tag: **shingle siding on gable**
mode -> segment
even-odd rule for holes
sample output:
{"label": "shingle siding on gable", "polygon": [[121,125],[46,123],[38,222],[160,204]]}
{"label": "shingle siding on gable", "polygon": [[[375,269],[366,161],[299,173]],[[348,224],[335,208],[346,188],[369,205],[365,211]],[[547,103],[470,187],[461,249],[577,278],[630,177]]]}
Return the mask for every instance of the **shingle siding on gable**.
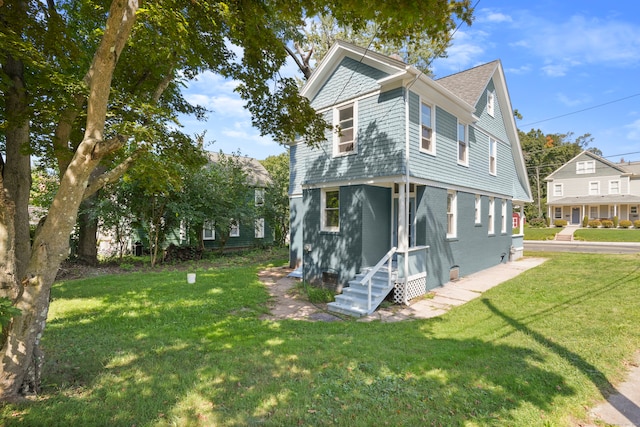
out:
{"label": "shingle siding on gable", "polygon": [[344,58],[311,102],[312,106],[317,109],[321,109],[333,106],[360,94],[369,92],[378,89],[377,80],[386,77],[388,74],[364,64],[349,58]]}
{"label": "shingle siding on gable", "polygon": [[[479,128],[483,129],[495,137],[503,141],[508,141],[508,138],[504,124],[503,112],[498,97],[495,97],[494,106],[494,116],[492,117],[488,114],[486,108],[488,92],[491,91],[495,91],[495,86],[492,79],[478,100],[476,107],[476,114],[480,120],[474,125]],[[510,112],[504,112],[504,114],[510,114]]]}
{"label": "shingle siding on gable", "polygon": [[[297,194],[301,192],[303,184],[309,184],[368,178],[399,174],[404,171],[404,106],[401,88],[358,100],[358,110],[357,154],[333,157],[333,133],[329,130],[326,135],[327,140],[321,147],[313,149],[301,143],[291,146],[291,168],[294,172],[290,178],[290,193]],[[325,113],[325,119],[331,122],[332,113],[329,111]]]}

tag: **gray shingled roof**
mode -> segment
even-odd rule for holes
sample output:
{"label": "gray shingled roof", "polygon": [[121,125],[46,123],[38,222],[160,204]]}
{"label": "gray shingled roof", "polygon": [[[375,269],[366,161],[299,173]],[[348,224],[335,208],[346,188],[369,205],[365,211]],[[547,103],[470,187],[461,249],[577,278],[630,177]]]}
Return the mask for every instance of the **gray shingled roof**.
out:
{"label": "gray shingled roof", "polygon": [[475,106],[478,100],[482,94],[488,82],[493,75],[499,63],[499,59],[446,77],[435,80],[438,83],[469,104]]}
{"label": "gray shingled roof", "polygon": [[[243,167],[248,176],[249,184],[256,187],[267,187],[272,181],[270,175],[262,164],[257,160],[253,158],[240,156],[236,157]],[[210,161],[216,163],[220,157],[219,153],[209,152],[207,154]],[[232,157],[232,155],[224,155],[228,157]]]}

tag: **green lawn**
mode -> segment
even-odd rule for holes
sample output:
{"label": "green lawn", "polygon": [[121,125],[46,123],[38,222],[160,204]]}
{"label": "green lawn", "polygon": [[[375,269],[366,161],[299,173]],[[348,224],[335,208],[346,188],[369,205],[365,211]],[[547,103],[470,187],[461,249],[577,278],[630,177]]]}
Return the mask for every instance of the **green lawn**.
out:
{"label": "green lawn", "polygon": [[533,228],[525,226],[524,233],[524,240],[552,240],[555,238],[555,234],[561,231],[563,229],[554,227],[550,228]]}
{"label": "green lawn", "polygon": [[557,426],[583,418],[589,408],[623,378],[624,364],[640,346],[640,256],[632,255],[538,254],[550,258],[544,265],[528,271],[439,318],[395,323],[275,321],[259,320],[269,296],[256,278],[257,266],[236,266],[199,271],[196,284],[187,286],[184,272],[134,273],[58,283],[53,289],[49,321],[43,340],[47,356],[44,394],[31,403],[0,407],[1,425],[58,426],[253,426],[363,426],[380,425],[403,426],[432,425],[455,426]]}
{"label": "green lawn", "polygon": [[581,240],[593,242],[640,242],[640,230],[636,229],[601,229],[581,228],[574,233],[574,238],[577,240]]}

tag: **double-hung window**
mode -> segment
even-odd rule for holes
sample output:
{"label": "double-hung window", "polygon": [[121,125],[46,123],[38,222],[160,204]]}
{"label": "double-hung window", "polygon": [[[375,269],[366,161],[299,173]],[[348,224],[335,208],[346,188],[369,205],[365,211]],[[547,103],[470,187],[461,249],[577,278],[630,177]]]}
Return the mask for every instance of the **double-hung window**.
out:
{"label": "double-hung window", "polygon": [[264,229],[265,225],[264,218],[259,218],[255,220],[255,238],[264,238]]}
{"label": "double-hung window", "polygon": [[355,152],[356,136],[356,103],[351,103],[334,109],[334,125],[335,129],[334,144],[334,155],[341,155],[353,153]]}
{"label": "double-hung window", "polygon": [[559,196],[563,196],[563,184],[561,183],[554,183],[553,186],[553,195],[557,197]]}
{"label": "double-hung window", "polygon": [[595,173],[595,162],[596,161],[593,160],[589,161],[585,161],[577,162],[576,165],[576,174],[582,174]]}
{"label": "double-hung window", "polygon": [[507,201],[503,199],[502,201],[501,212],[501,233],[504,233],[503,234],[507,232]]}
{"label": "double-hung window", "polygon": [[495,210],[495,199],[492,197],[489,198],[488,220],[488,234],[491,235],[495,234],[495,224],[494,220]]}
{"label": "double-hung window", "polygon": [[262,206],[264,205],[264,201],[265,189],[263,188],[256,188],[255,191],[255,206]]}
{"label": "double-hung window", "polygon": [[215,230],[213,222],[208,221],[204,223],[202,237],[203,235],[203,240],[215,240]]}
{"label": "double-hung window", "polygon": [[457,234],[457,195],[455,191],[449,191],[447,194],[447,238],[455,238]]}
{"label": "double-hung window", "polygon": [[236,219],[232,219],[230,223],[230,228],[229,237],[239,237],[240,235],[239,223]]}
{"label": "double-hung window", "polygon": [[600,182],[598,181],[590,181],[589,184],[589,195],[599,195],[600,193]]}
{"label": "double-hung window", "polygon": [[340,223],[340,193],[339,189],[328,189],[322,191],[321,206],[321,229],[324,231],[328,231],[335,232],[339,231]]}
{"label": "double-hung window", "polygon": [[620,194],[620,181],[618,180],[611,180],[613,181],[609,181],[609,194]]}
{"label": "double-hung window", "polygon": [[562,219],[562,207],[555,207],[554,210],[554,219]]}
{"label": "double-hung window", "polygon": [[468,166],[468,149],[467,128],[465,124],[458,123],[457,130],[458,160],[458,164],[465,165],[463,166]]}
{"label": "double-hung window", "polygon": [[489,155],[489,171],[491,175],[496,175],[497,173],[497,142],[495,139],[491,138],[489,144],[490,144]]}
{"label": "double-hung window", "polygon": [[421,150],[431,154],[435,154],[435,142],[433,136],[433,128],[432,107],[424,103],[421,103],[421,144],[420,148]]}
{"label": "double-hung window", "polygon": [[487,94],[487,114],[492,117],[494,117],[495,113],[495,92],[493,91],[488,91]]}

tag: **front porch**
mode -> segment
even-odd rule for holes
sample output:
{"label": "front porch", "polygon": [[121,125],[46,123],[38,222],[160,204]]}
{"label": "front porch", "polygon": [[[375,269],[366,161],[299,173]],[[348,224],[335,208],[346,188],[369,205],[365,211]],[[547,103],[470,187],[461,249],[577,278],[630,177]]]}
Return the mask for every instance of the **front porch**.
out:
{"label": "front porch", "polygon": [[589,220],[614,220],[615,216],[619,221],[624,220],[635,221],[640,219],[640,197],[628,195],[621,195],[617,197],[593,196],[581,198],[577,197],[572,200],[562,199],[548,204],[548,216],[552,221],[558,219],[566,220],[568,225],[581,225],[585,217]]}

